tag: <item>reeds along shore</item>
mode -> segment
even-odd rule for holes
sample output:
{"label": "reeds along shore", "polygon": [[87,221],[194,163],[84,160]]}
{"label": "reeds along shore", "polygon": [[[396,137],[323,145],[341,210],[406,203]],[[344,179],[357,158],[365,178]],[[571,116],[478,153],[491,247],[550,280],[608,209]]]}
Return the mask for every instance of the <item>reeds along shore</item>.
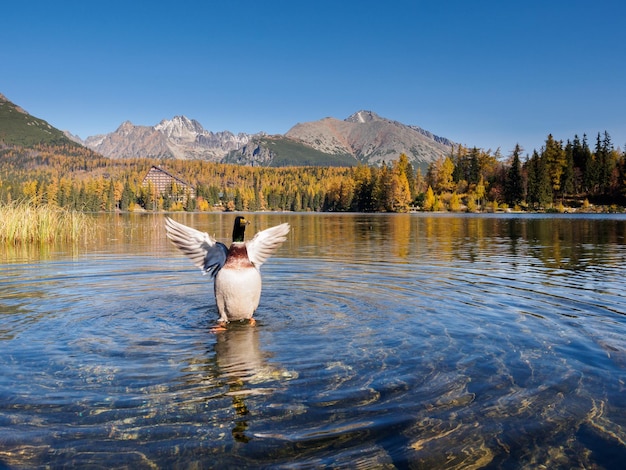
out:
{"label": "reeds along shore", "polygon": [[45,205],[39,206],[25,202],[20,203],[0,204],[0,243],[7,244],[38,243],[50,243],[59,241],[68,242],[79,241],[89,234],[92,229],[92,224],[87,214]]}

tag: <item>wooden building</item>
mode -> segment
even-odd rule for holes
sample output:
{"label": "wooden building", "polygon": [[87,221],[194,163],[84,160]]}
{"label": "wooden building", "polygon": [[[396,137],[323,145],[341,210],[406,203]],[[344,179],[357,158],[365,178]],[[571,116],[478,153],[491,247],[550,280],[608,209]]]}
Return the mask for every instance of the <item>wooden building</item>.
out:
{"label": "wooden building", "polygon": [[164,196],[171,197],[173,201],[186,203],[187,197],[195,198],[195,188],[180,178],[173,175],[162,168],[157,166],[152,166],[142,181],[142,186],[147,186],[151,183],[155,189],[157,196]]}

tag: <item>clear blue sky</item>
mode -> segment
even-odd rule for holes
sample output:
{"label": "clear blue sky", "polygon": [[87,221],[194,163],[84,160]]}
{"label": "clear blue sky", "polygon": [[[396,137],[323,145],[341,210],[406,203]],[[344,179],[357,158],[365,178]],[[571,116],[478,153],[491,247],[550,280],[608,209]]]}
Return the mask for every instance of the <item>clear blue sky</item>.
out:
{"label": "clear blue sky", "polygon": [[0,11],[0,94],[59,128],[84,137],[114,131],[125,119],[139,125],[153,125],[179,114],[195,119],[210,131],[286,133],[293,124],[331,116],[342,119],[361,109],[371,110],[384,117],[420,127],[468,146],[501,151],[507,157],[517,142],[529,153],[542,146],[549,132],[562,141],[587,133],[592,146],[598,132],[608,131],[616,147],[626,147],[626,3],[622,0],[552,0],[306,1],[238,0],[222,1],[50,1],[6,1]]}

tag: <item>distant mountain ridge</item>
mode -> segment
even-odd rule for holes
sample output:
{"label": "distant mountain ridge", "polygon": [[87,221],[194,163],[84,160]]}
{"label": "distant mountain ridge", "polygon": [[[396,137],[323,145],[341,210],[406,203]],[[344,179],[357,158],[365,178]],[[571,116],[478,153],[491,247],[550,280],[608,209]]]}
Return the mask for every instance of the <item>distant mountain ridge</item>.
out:
{"label": "distant mountain ridge", "polygon": [[236,135],[228,131],[215,133],[204,129],[198,121],[182,116],[176,116],[170,120],[163,120],[155,126],[137,126],[128,121],[124,122],[112,133],[88,137],[84,141],[84,145],[110,158],[127,158],[144,157],[164,159],[199,159],[213,161],[220,161],[228,152],[239,148],[250,140],[250,135],[241,133]]}
{"label": "distant mountain ridge", "polygon": [[359,164],[377,164],[394,160],[404,152],[415,165],[423,167],[439,158],[450,154],[453,144],[449,139],[437,136],[419,127],[384,118],[371,111],[360,110],[343,120],[329,117],[315,121],[295,124],[285,135],[233,133],[229,131],[213,132],[204,129],[198,121],[182,116],[166,119],[153,126],[142,126],[126,121],[111,133],[87,137],[84,141],[67,131],[60,131],[41,119],[32,116],[0,94],[0,141],[10,145],[30,146],[40,144],[83,145],[96,152],[110,158],[200,159],[208,161],[265,166],[349,166]]}
{"label": "distant mountain ridge", "polygon": [[374,112],[361,110],[342,120],[330,117],[316,121],[296,124],[286,134],[270,136],[263,132],[255,134],[233,133],[229,131],[215,132],[206,131],[198,121],[182,116],[176,116],[169,120],[163,120],[155,126],[137,126],[127,121],[112,133],[89,137],[83,142],[86,146],[111,158],[150,157],[164,159],[200,159],[232,163],[269,166],[302,165],[337,165],[376,164],[397,159],[404,152],[414,164],[424,165],[450,153],[453,142],[446,138],[437,136],[419,127],[407,125],[381,117]]}

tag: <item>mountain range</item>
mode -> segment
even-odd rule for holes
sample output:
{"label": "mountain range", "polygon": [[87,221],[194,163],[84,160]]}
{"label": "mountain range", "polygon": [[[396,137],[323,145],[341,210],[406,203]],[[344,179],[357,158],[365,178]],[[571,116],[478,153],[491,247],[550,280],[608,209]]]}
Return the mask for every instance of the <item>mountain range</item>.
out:
{"label": "mountain range", "polygon": [[[405,124],[382,117],[371,111],[358,111],[344,120],[328,117],[317,121],[298,123],[283,135],[269,135],[263,132],[254,134],[208,131],[196,120],[181,116],[163,120],[154,126],[142,126],[126,121],[111,133],[87,137],[84,141],[67,131],[62,132],[40,119],[32,116],[0,95],[0,141],[22,145],[51,138],[59,143],[75,142],[85,146],[107,157],[116,159],[142,157],[162,159],[199,159],[217,162],[268,166],[311,165],[336,166],[351,166],[359,163],[374,164],[396,160],[403,152],[414,165],[423,167],[443,156],[449,155],[454,144],[449,139],[437,136],[419,127]],[[27,133],[29,137],[21,142],[14,136]]]}
{"label": "mountain range", "polygon": [[182,116],[177,116],[170,120],[163,120],[155,126],[137,126],[128,121],[123,123],[113,132],[107,134],[88,137],[81,143],[105,156],[112,158],[120,158],[143,157],[165,159],[200,159],[212,161],[221,161],[228,152],[239,149],[250,141],[253,135],[243,134],[234,134],[228,131],[214,133],[204,129],[198,121]]}
{"label": "mountain range", "polygon": [[416,126],[407,125],[381,117],[371,111],[359,111],[343,120],[329,117],[316,121],[295,124],[285,135],[268,135],[262,132],[254,134],[206,131],[198,121],[182,116],[177,116],[170,120],[163,120],[155,126],[138,126],[126,121],[113,133],[88,137],[82,143],[93,150],[111,158],[148,157],[166,159],[199,159],[232,163],[274,166],[295,165],[354,165],[358,163],[375,164],[396,159],[404,152],[414,164],[427,164],[450,153],[453,143],[446,138],[439,137]]}

